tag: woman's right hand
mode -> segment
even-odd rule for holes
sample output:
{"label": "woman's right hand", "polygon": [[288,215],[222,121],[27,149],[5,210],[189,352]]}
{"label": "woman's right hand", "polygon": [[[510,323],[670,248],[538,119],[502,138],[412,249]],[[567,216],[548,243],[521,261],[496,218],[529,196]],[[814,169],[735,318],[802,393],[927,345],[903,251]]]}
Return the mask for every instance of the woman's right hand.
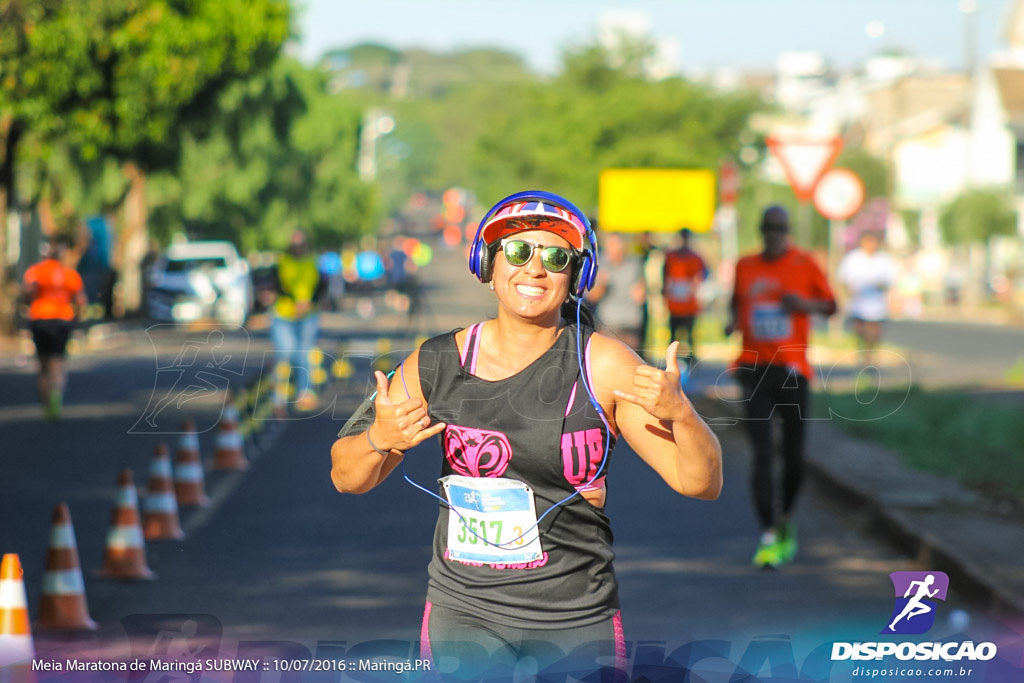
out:
{"label": "woman's right hand", "polygon": [[403,452],[442,432],[448,426],[442,422],[431,425],[426,403],[419,397],[411,397],[399,403],[395,403],[391,400],[387,376],[382,371],[375,371],[377,390],[375,401],[375,421],[368,429],[368,434],[376,447],[388,451],[395,450]]}

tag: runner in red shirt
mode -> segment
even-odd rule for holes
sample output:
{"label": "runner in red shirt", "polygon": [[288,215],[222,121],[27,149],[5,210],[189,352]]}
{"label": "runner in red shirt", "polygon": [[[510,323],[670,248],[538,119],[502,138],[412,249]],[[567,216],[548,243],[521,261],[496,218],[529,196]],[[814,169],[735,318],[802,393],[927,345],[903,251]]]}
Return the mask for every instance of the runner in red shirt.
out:
{"label": "runner in red shirt", "polygon": [[679,232],[683,242],[680,248],[666,252],[663,270],[663,286],[662,291],[669,314],[669,327],[672,340],[679,340],[681,335],[685,335],[687,364],[692,368],[696,357],[694,338],[694,330],[696,319],[702,309],[697,296],[699,285],[707,278],[709,271],[703,259],[690,246],[692,234],[689,229],[684,229]]}
{"label": "runner in red shirt", "polygon": [[[764,248],[761,253],[743,257],[737,263],[731,307],[732,320],[726,327],[727,335],[738,329],[742,334],[742,351],[734,365],[735,374],[745,391],[746,423],[754,454],[752,481],[753,494],[762,532],[753,563],[762,567],[776,567],[793,559],[796,551],[796,527],[790,518],[803,477],[804,419],[807,414],[809,380],[812,375],[807,353],[811,314],[830,316],[837,311],[835,299],[824,274],[809,254],[789,244],[789,215],[781,206],[771,206],[764,211],[761,226]],[[772,434],[773,412],[782,420],[781,454],[783,459],[782,499],[777,511],[773,470],[775,450]]]}
{"label": "runner in red shirt", "polygon": [[67,254],[69,239],[59,236],[51,244],[47,257],[27,270],[24,276],[24,295],[29,304],[29,324],[39,361],[38,390],[45,417],[51,421],[59,419],[66,382],[65,360],[67,343],[79,310],[85,307],[87,303],[82,279],[74,269],[64,264],[63,260]]}

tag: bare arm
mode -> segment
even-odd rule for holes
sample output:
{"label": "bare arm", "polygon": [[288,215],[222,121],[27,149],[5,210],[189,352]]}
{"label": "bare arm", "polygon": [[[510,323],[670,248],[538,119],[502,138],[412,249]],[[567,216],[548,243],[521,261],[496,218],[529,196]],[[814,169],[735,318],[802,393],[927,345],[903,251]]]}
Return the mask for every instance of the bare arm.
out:
{"label": "bare arm", "polygon": [[785,294],[782,299],[782,304],[786,311],[790,313],[797,313],[816,314],[826,316],[832,316],[837,310],[837,305],[834,299],[828,298],[805,298],[795,294]]}
{"label": "bare arm", "polygon": [[595,356],[599,356],[595,376],[608,378],[600,385],[600,393],[610,400],[615,423],[621,434],[644,461],[653,468],[674,491],[691,497],[710,500],[717,498],[723,485],[721,447],[717,438],[694,408],[682,390],[676,352],[679,342],[673,342],[666,351],[666,370],[648,366],[631,350],[613,340],[595,335]]}
{"label": "bare arm", "polygon": [[74,298],[75,313],[76,317],[81,317],[88,305],[88,300],[84,288],[81,288],[75,293]]}
{"label": "bare arm", "polygon": [[406,376],[403,385],[409,387],[410,395],[396,382],[389,387],[387,378],[382,372],[376,371],[377,390],[374,400],[374,420],[368,428],[340,438],[331,446],[332,461],[331,478],[337,490],[343,493],[365,493],[378,485],[398,466],[407,450],[440,433],[447,426],[443,423],[431,424],[427,412],[427,405],[419,389],[418,364],[418,352],[414,352],[402,365]]}

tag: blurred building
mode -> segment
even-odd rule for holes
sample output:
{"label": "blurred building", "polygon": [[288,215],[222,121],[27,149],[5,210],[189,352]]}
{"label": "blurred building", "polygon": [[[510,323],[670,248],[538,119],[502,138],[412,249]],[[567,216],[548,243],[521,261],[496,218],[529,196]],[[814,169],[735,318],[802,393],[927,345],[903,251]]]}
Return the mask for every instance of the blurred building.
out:
{"label": "blurred building", "polygon": [[888,161],[894,178],[894,200],[900,208],[925,211],[949,201],[967,187],[1012,185],[1016,175],[1016,142],[992,72],[982,68],[975,74],[950,72],[908,56],[885,55],[872,58],[856,71],[840,74],[831,71],[820,56],[809,53],[793,53],[780,55],[773,99],[783,106],[785,114],[765,123],[770,133],[816,139],[839,136]]}
{"label": "blurred building", "polygon": [[[842,138],[847,148],[860,147],[886,162],[894,185],[888,225],[891,245],[902,249],[908,268],[918,276],[925,293],[940,299],[951,264],[966,265],[965,280],[977,283],[976,301],[996,277],[1015,276],[1019,302],[1024,311],[1024,0],[1013,0],[1004,22],[1006,49],[996,54],[973,56],[971,12],[964,7],[966,66],[958,71],[902,53],[877,54],[855,68],[837,70],[815,51],[792,51],[780,53],[769,83],[763,73],[739,73],[733,70],[701,75],[701,80],[717,88],[755,90],[778,105],[778,112],[759,118],[754,124],[766,135],[804,141]],[[943,208],[967,190],[1005,188],[1015,193],[1020,234],[1011,238],[994,238],[987,244],[955,251],[942,243],[938,219]],[[763,173],[774,182],[787,183],[782,165],[770,155],[763,165]],[[916,224],[916,239],[908,239],[905,218]]]}

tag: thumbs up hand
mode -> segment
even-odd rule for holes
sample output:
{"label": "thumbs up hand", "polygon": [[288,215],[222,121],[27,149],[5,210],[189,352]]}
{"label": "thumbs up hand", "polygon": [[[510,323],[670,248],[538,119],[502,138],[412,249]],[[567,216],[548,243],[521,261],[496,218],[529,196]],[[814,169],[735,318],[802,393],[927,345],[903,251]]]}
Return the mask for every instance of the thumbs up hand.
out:
{"label": "thumbs up hand", "polygon": [[677,341],[670,344],[666,351],[665,370],[646,365],[640,365],[636,368],[633,380],[632,393],[615,389],[615,397],[637,405],[659,420],[680,420],[686,413],[689,402],[682,390],[680,383],[680,373],[676,352],[680,343]]}
{"label": "thumbs up hand", "polygon": [[377,391],[374,399],[375,411],[375,420],[369,429],[373,430],[372,441],[379,449],[405,451],[438,434],[446,428],[446,424],[441,422],[431,425],[426,404],[421,397],[411,397],[399,403],[392,402],[389,395],[388,377],[383,373],[376,370]]}

